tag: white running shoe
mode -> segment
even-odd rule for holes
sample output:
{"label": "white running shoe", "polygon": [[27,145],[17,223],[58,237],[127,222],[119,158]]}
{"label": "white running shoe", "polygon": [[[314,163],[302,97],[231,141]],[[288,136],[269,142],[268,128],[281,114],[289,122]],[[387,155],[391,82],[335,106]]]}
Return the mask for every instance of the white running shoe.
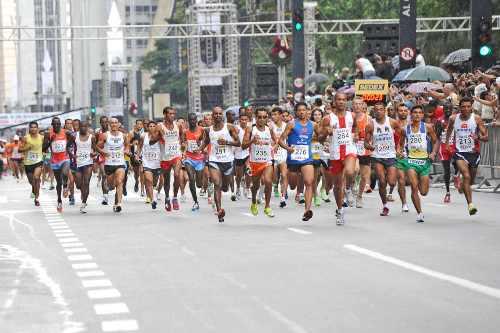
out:
{"label": "white running shoe", "polygon": [[336,222],[337,226],[341,226],[345,224],[344,214],[344,210],[343,208],[339,210],[338,208],[336,211]]}
{"label": "white running shoe", "polygon": [[419,213],[417,216],[416,222],[419,223],[423,223],[424,221],[424,215],[423,213]]}
{"label": "white running shoe", "polygon": [[363,208],[363,200],[361,196],[361,198],[357,197],[356,198],[356,204],[355,202],[356,208]]}
{"label": "white running shoe", "polygon": [[181,203],[185,203],[187,200],[186,196],[185,194],[181,194],[180,201]]}
{"label": "white running shoe", "polygon": [[346,200],[349,207],[353,207],[354,205],[354,199],[351,188],[345,191]]}
{"label": "white running shoe", "polygon": [[407,213],[409,212],[409,208],[407,204],[403,204],[402,207],[402,211],[403,213]]}
{"label": "white running shoe", "polygon": [[87,204],[86,203],[82,203],[80,209],[80,213],[83,214],[87,213],[86,206],[87,208]]}

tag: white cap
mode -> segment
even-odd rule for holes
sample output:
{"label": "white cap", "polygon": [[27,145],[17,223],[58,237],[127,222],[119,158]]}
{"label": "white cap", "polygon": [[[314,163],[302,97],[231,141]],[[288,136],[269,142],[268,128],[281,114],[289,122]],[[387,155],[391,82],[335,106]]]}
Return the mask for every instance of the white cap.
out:
{"label": "white cap", "polygon": [[17,135],[15,135],[13,139],[14,141],[18,141],[19,140],[19,136]]}

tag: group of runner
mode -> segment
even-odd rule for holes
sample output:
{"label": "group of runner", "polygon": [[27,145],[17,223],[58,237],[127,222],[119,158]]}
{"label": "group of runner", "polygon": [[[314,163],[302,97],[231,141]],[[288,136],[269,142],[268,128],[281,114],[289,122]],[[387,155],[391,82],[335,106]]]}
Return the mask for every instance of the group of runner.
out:
{"label": "group of runner", "polygon": [[[201,119],[191,112],[186,122],[177,118],[175,108],[165,107],[162,122],[138,120],[132,131],[128,132],[116,118],[100,117],[100,128],[93,130],[86,121],[66,121],[63,125],[58,117],[52,119],[52,125],[42,136],[36,122],[29,123],[29,133],[22,138],[14,137],[15,144],[5,153],[14,166],[22,163],[30,184],[35,206],[39,206],[40,185],[45,155],[50,154],[50,166],[56,182],[57,210],[62,213],[64,197],[68,197],[70,204],[75,204],[74,193],[75,186],[81,193],[80,213],[86,213],[90,182],[94,173],[98,175],[103,197],[102,204],[108,205],[108,192],[114,190],[113,212],[121,212],[129,173],[134,175],[134,191],[144,195],[146,202],[156,209],[163,189],[165,211],[180,210],[179,195],[188,183],[193,202],[192,211],[200,210],[199,197],[204,195],[212,203],[219,222],[224,222],[225,214],[221,193],[230,191],[232,202],[245,196],[251,200],[250,213],[259,215],[259,204],[263,202],[263,213],[270,218],[275,216],[270,204],[273,190],[281,208],[287,207],[288,194],[295,190],[295,200],[304,205],[303,222],[313,218],[313,207],[329,201],[329,193],[334,190],[336,225],[345,224],[345,206],[363,207],[362,195],[367,189],[373,169],[382,205],[380,216],[387,216],[393,189],[397,187],[403,213],[409,211],[406,199],[406,185],[411,187],[411,199],[417,213],[416,222],[425,222],[420,197],[428,194],[431,165],[438,154],[445,170],[446,192],[444,202],[450,202],[451,163],[455,166],[455,185],[465,196],[470,216],[478,212],[472,201],[471,189],[479,163],[479,142],[488,140],[487,130],[480,117],[472,113],[472,99],[465,97],[461,99],[458,111],[446,107],[444,119],[435,120],[427,118],[423,106],[415,105],[410,110],[403,104],[397,105],[395,118],[390,118],[383,102],[375,103],[371,117],[363,100],[355,97],[349,110],[347,95],[337,92],[332,103],[324,108],[310,108],[304,103],[295,104],[293,114],[279,107],[254,109],[241,107],[237,116],[218,107]],[[14,167],[14,176],[20,171]]]}

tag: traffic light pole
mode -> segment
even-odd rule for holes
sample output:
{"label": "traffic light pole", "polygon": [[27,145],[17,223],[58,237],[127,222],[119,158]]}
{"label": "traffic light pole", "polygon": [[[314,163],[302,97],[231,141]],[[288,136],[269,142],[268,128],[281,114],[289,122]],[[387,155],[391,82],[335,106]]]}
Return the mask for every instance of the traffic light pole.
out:
{"label": "traffic light pole", "polygon": [[[491,41],[492,0],[475,0],[471,2],[471,44],[472,70],[482,67],[484,71],[495,64],[495,53],[493,48],[489,41],[483,44],[480,39],[488,33]],[[480,54],[481,48],[484,44],[491,48],[492,54]],[[488,30],[490,31],[481,31],[482,22],[489,22],[490,24]]]}
{"label": "traffic light pole", "polygon": [[292,39],[293,37],[292,46],[292,62],[293,84],[293,90],[296,101],[304,101],[305,85],[304,79],[305,75],[305,53],[304,30],[304,23],[302,21],[300,26],[296,26],[294,18],[298,17],[303,20],[304,14],[304,4],[303,0],[292,0]]}

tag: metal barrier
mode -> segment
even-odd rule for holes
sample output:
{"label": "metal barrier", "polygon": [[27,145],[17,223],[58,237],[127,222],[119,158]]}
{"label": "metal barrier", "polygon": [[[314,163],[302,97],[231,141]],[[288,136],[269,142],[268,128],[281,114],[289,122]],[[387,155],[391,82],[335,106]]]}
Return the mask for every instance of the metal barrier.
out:
{"label": "metal barrier", "polygon": [[[487,143],[481,143],[481,148],[480,152],[481,156],[481,161],[478,169],[478,173],[476,179],[480,181],[476,189],[480,189],[484,187],[494,187],[493,192],[500,193],[500,127],[495,127],[490,124],[487,125],[489,139]],[[430,175],[432,176],[432,183],[436,183],[443,180],[443,168],[441,163],[437,162],[432,164],[432,171]],[[498,182],[495,187],[494,182]]]}

